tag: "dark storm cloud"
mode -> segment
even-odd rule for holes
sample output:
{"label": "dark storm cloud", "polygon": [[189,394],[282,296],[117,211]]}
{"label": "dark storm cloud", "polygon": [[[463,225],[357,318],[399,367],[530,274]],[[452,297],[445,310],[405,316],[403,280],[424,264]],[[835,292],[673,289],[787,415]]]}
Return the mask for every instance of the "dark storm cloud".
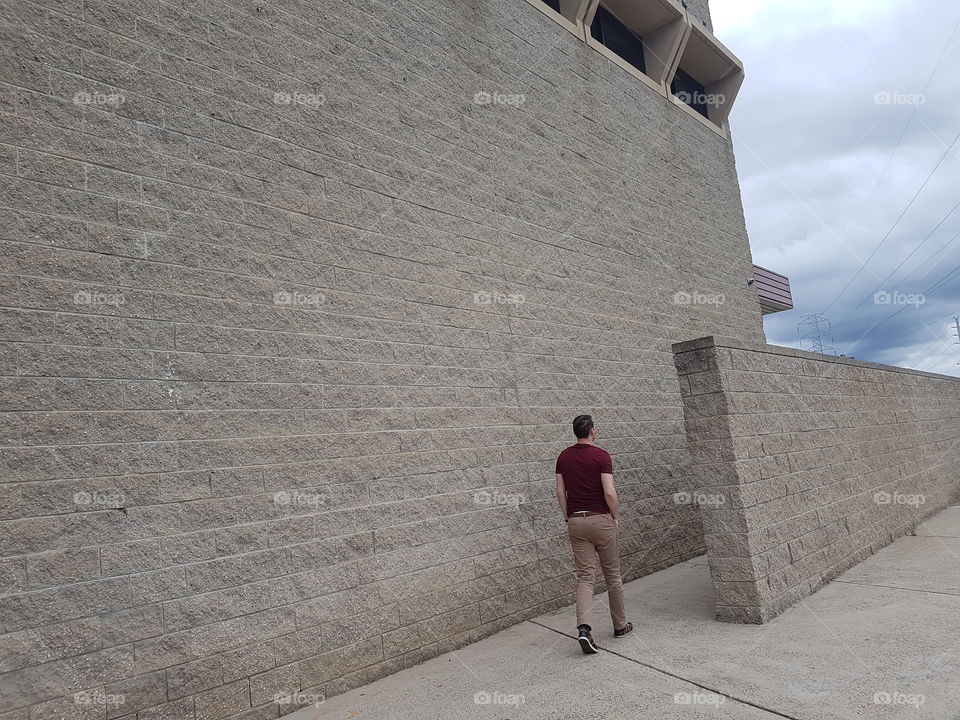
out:
{"label": "dark storm cloud", "polygon": [[[770,343],[798,346],[797,325],[803,315],[825,311],[834,326],[833,343],[838,352],[864,359],[960,375],[960,348],[949,339],[953,315],[960,314],[960,272],[949,275],[960,263],[960,208],[946,216],[960,200],[960,141],[944,156],[960,129],[960,5],[923,0],[909,2],[712,0],[715,33],[744,62],[747,78],[730,118],[754,262],[790,276],[796,309],[765,318]],[[889,231],[881,248],[843,293],[837,296]],[[916,249],[915,254],[887,280],[887,276]],[[896,221],[922,185],[922,190],[900,220]]]}

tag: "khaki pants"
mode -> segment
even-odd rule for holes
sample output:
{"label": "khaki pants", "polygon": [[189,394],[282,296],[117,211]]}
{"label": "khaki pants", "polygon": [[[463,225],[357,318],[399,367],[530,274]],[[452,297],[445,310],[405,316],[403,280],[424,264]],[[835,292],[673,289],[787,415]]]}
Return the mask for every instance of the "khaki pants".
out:
{"label": "khaki pants", "polygon": [[611,616],[615,631],[623,628],[626,624],[618,542],[618,529],[611,515],[580,516],[574,515],[568,519],[568,534],[572,548],[578,581],[576,594],[577,608],[577,625],[591,625],[591,615],[596,574],[596,556],[599,555],[600,563],[607,588]]}

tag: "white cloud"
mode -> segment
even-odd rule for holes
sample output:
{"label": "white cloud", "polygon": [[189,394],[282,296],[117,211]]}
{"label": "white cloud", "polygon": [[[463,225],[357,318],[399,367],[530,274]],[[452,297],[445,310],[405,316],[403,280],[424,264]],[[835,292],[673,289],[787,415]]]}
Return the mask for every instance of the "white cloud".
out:
{"label": "white cloud", "polygon": [[[768,316],[765,324],[770,342],[795,344],[800,316],[824,310],[893,225],[960,129],[960,30],[945,44],[960,17],[960,6],[948,7],[936,0],[775,2],[764,0],[712,0],[715,33],[744,62],[747,78],[730,119],[754,261],[790,276],[797,310]],[[960,198],[960,146],[958,142],[872,260],[827,313],[836,322],[848,315],[881,281],[908,256]],[[890,310],[867,303],[836,329],[836,345],[841,352],[877,323],[855,347],[857,356],[895,364],[915,363],[937,343],[927,332],[897,336],[960,309],[960,275],[940,289],[927,305],[886,320]],[[921,292],[960,263],[960,240],[900,287],[906,292]],[[891,288],[960,231],[960,212],[954,214],[891,279]],[[883,99],[919,94],[929,84],[916,106]],[[931,72],[945,46],[946,52],[932,77]]]}

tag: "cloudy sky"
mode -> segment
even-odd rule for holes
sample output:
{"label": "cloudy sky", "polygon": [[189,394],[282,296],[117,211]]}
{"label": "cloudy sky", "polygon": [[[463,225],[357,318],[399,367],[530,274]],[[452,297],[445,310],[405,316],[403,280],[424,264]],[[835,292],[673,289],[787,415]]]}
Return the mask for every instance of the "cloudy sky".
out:
{"label": "cloudy sky", "polygon": [[804,316],[822,312],[832,323],[832,343],[838,354],[960,376],[960,348],[951,329],[960,310],[960,3],[948,0],[710,0],[716,36],[744,61],[746,79],[730,118],[754,262],[790,276],[796,309],[765,318],[768,342],[799,347],[797,326]]}

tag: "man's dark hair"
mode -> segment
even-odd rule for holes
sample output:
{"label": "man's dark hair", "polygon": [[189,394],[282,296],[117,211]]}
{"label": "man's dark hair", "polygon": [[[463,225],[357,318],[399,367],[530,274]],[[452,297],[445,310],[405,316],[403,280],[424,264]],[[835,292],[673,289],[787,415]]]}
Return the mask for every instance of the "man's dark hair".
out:
{"label": "man's dark hair", "polygon": [[584,414],[576,417],[573,421],[573,428],[575,436],[579,439],[584,439],[589,437],[590,430],[594,427],[592,416]]}

